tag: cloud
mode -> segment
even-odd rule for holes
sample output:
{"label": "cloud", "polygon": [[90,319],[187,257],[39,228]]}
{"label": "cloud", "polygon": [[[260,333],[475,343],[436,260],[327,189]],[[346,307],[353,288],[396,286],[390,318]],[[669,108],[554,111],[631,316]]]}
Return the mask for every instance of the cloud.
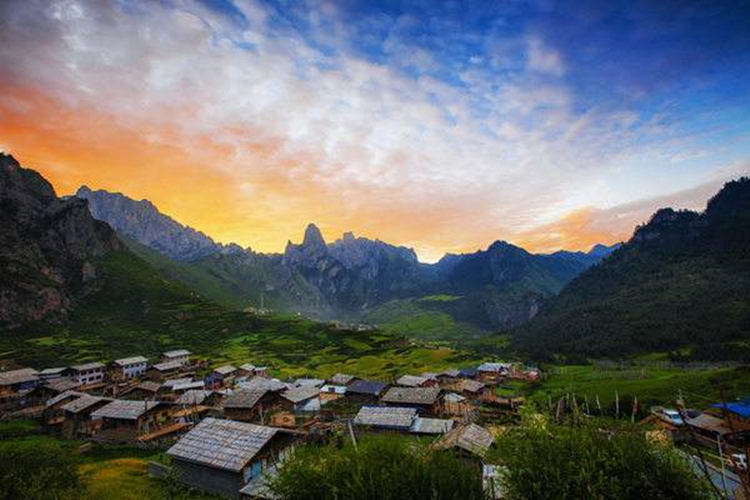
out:
{"label": "cloud", "polygon": [[[2,2],[0,11],[0,132],[7,147],[53,176],[57,187],[70,192],[81,182],[121,190],[138,197],[147,197],[182,221],[224,241],[234,241],[262,250],[278,250],[310,220],[319,221],[327,237],[351,229],[363,235],[415,246],[422,256],[480,247],[498,238],[509,238],[561,218],[602,192],[619,188],[611,178],[625,157],[651,147],[666,139],[681,142],[672,129],[659,128],[638,109],[580,109],[573,89],[561,78],[569,74],[560,52],[541,36],[510,35],[499,38],[468,33],[445,20],[431,18],[428,23],[443,34],[425,41],[416,18],[381,12],[353,24],[337,3],[296,3],[283,13],[266,3],[243,0],[227,13],[190,1],[132,3],[29,0]],[[370,54],[358,44],[367,39],[383,53]],[[527,67],[514,63],[526,49]],[[505,53],[478,56],[501,45]]]}

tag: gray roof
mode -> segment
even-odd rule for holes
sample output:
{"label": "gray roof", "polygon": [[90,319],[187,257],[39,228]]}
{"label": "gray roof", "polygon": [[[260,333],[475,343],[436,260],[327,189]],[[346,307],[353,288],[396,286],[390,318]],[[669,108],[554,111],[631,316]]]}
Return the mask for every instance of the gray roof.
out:
{"label": "gray roof", "polygon": [[450,431],[453,426],[453,420],[447,419],[426,418],[416,417],[413,422],[410,431],[419,434],[444,434]]}
{"label": "gray roof", "polygon": [[254,377],[246,381],[240,383],[240,388],[250,390],[264,390],[276,392],[290,388],[290,385],[275,379],[270,379],[262,377]]}
{"label": "gray roof", "polygon": [[158,371],[167,371],[176,369],[180,369],[183,365],[178,359],[174,361],[169,361],[152,365],[152,367]]}
{"label": "gray roof", "polygon": [[146,363],[147,359],[142,356],[135,356],[126,358],[119,359],[114,361],[115,364],[122,366],[140,363]]}
{"label": "gray roof", "polygon": [[237,368],[231,365],[223,365],[213,370],[214,373],[217,373],[221,375],[228,375],[236,371],[238,369]]}
{"label": "gray roof", "polygon": [[345,385],[352,381],[355,377],[352,375],[337,373],[331,377],[330,382],[335,385]]}
{"label": "gray roof", "polygon": [[298,386],[306,386],[321,387],[325,384],[325,380],[313,378],[297,378],[294,383]]}
{"label": "gray roof", "polygon": [[440,393],[440,387],[415,388],[411,387],[391,387],[381,400],[387,403],[424,404],[429,405],[435,403]]}
{"label": "gray roof", "polygon": [[78,398],[86,394],[80,392],[74,391],[65,391],[53,397],[46,401],[46,406],[49,407],[70,398]]}
{"label": "gray roof", "polygon": [[136,386],[135,389],[141,389],[145,391],[152,392],[157,392],[161,386],[161,384],[157,382],[151,381],[143,381]]}
{"label": "gray roof", "polygon": [[437,373],[433,372],[423,372],[420,376],[428,380],[436,380],[438,375]]}
{"label": "gray roof", "polygon": [[250,363],[247,363],[240,365],[239,369],[250,372],[254,371],[256,367],[252,364]]}
{"label": "gray roof", "polygon": [[467,399],[463,396],[455,393],[449,393],[444,396],[444,400],[451,403],[458,403],[466,400]]}
{"label": "gray roof", "polygon": [[467,425],[455,428],[443,437],[437,444],[438,447],[445,448],[454,446],[479,456],[483,456],[494,441],[492,434],[481,426],[472,423]]}
{"label": "gray roof", "polygon": [[173,457],[215,468],[237,472],[241,471],[266,444],[276,435],[280,429],[229,420],[220,420],[213,418],[206,418],[197,425],[168,450],[167,454]]}
{"label": "gray roof", "polygon": [[157,406],[160,402],[152,401],[115,400],[91,413],[93,417],[97,417],[117,419],[134,420],[145,414],[149,410]]}
{"label": "gray roof", "polygon": [[417,412],[416,408],[363,406],[359,411],[353,421],[355,425],[360,425],[407,430],[412,426],[413,420],[417,417]]}
{"label": "gray roof", "polygon": [[485,362],[478,366],[476,370],[483,372],[499,372],[503,370],[509,369],[512,365],[510,363],[494,362]]}
{"label": "gray roof", "polygon": [[185,405],[199,405],[203,403],[212,393],[212,391],[204,390],[188,390],[179,397],[176,404]]}
{"label": "gray roof", "polygon": [[172,391],[177,392],[189,390],[200,389],[204,387],[205,385],[204,381],[200,380],[198,381],[194,381],[177,384],[172,385]]}
{"label": "gray roof", "polygon": [[686,419],[686,423],[691,426],[696,427],[716,433],[720,435],[730,434],[733,433],[732,429],[725,424],[723,419],[714,416],[706,413],[702,413],[696,417]]}
{"label": "gray roof", "polygon": [[417,387],[421,386],[429,380],[423,377],[410,375],[402,375],[396,382],[397,385],[409,387]]}
{"label": "gray roof", "polygon": [[387,386],[387,384],[375,381],[361,380],[358,379],[351,383],[347,388],[347,394],[361,394],[379,396]]}
{"label": "gray roof", "polygon": [[460,372],[460,370],[456,369],[447,369],[437,375],[439,376],[443,376],[452,377],[454,378],[459,376]]}
{"label": "gray roof", "polygon": [[185,349],[180,349],[176,350],[173,350],[164,352],[162,356],[168,358],[177,357],[188,356],[192,353],[191,352]]}
{"label": "gray roof", "polygon": [[55,392],[63,392],[83,385],[78,381],[66,378],[59,378],[45,383],[44,386],[49,389]]}
{"label": "gray roof", "polygon": [[54,367],[52,368],[48,368],[44,369],[39,372],[39,375],[54,375],[63,373],[68,368],[66,367]]}
{"label": "gray roof", "polygon": [[230,408],[249,409],[253,408],[268,391],[266,390],[249,390],[241,389],[236,391],[235,391],[227,397],[223,404],[223,408]]}
{"label": "gray roof", "polygon": [[0,386],[11,385],[38,380],[38,372],[32,368],[24,368],[22,369],[0,372]]}
{"label": "gray roof", "polygon": [[83,364],[71,366],[71,369],[78,371],[85,371],[95,369],[102,369],[106,366],[99,362],[91,362]]}
{"label": "gray roof", "polygon": [[193,382],[192,377],[181,377],[183,378],[169,379],[164,381],[160,386],[163,387],[169,388],[173,390],[175,387]]}
{"label": "gray roof", "polygon": [[298,403],[315,397],[319,397],[320,391],[318,387],[312,386],[302,386],[289,389],[281,394],[284,398],[294,403]]}
{"label": "gray roof", "polygon": [[462,379],[460,383],[460,391],[465,391],[475,393],[480,391],[485,388],[485,384],[475,380],[469,379]]}
{"label": "gray roof", "polygon": [[98,403],[104,401],[111,401],[111,399],[102,397],[87,395],[89,394],[84,394],[79,398],[69,402],[62,406],[61,409],[72,413],[78,413],[85,410]]}

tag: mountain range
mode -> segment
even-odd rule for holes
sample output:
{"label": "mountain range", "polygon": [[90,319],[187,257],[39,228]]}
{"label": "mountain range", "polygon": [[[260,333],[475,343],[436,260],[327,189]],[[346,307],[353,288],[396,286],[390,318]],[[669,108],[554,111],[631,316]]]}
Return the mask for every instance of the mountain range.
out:
{"label": "mountain range", "polygon": [[[219,245],[205,235],[161,213],[148,200],[136,201],[121,194],[81,187],[75,196],[88,200],[91,213],[114,228],[131,249],[173,278],[182,280],[206,296],[231,307],[268,307],[318,318],[374,322],[399,328],[407,318],[392,314],[404,302],[419,306],[421,314],[441,315],[447,318],[446,330],[454,329],[457,323],[466,325],[474,334],[516,326],[532,318],[543,300],[559,292],[568,281],[599,261],[616,247],[596,246],[588,253],[563,251],[548,255],[536,255],[503,241],[497,241],[484,250],[469,254],[447,255],[435,264],[420,263],[413,249],[348,234],[331,243],[326,243],[315,224],[307,225],[301,244],[288,242],[283,254],[262,254],[234,245]],[[399,333],[418,335],[425,325],[416,324]],[[414,307],[405,310],[407,317],[415,314]],[[434,296],[451,300],[430,300]]]}

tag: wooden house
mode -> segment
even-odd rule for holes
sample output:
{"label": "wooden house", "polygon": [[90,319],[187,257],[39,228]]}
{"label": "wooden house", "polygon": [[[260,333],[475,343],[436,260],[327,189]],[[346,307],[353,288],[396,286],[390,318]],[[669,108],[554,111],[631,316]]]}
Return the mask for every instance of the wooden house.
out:
{"label": "wooden house", "polygon": [[47,368],[39,372],[39,377],[41,382],[44,383],[62,378],[70,377],[71,372],[70,368],[66,367],[54,367],[52,368]]}
{"label": "wooden house", "polygon": [[98,434],[98,438],[110,441],[123,442],[132,442],[169,425],[174,423],[172,415],[175,409],[173,405],[161,402],[155,401],[114,400],[92,412],[91,415],[92,419],[101,419],[101,424]]}
{"label": "wooden house", "polygon": [[711,406],[721,410],[724,419],[727,427],[733,430],[733,432],[739,432],[750,431],[750,398],[745,398],[747,399],[731,402],[715,404]]}
{"label": "wooden house", "polygon": [[511,375],[512,364],[508,363],[492,362],[485,362],[477,367],[477,379],[482,382],[489,384],[496,384],[501,382]]}
{"label": "wooden house", "polygon": [[494,437],[489,431],[478,425],[472,423],[459,426],[452,430],[435,442],[433,446],[437,449],[444,449],[453,448],[458,450],[470,457],[479,458],[484,456],[494,441]]}
{"label": "wooden house", "polygon": [[85,394],[83,393],[71,390],[59,394],[46,400],[42,417],[45,426],[52,428],[61,429],[64,421],[65,415],[62,407],[69,402],[79,398]]}
{"label": "wooden house", "polygon": [[313,385],[294,387],[280,393],[283,400],[283,404],[286,410],[296,413],[307,412],[315,412],[320,410],[320,392],[319,388]]}
{"label": "wooden house", "polygon": [[112,399],[108,398],[84,394],[79,397],[66,403],[61,407],[64,417],[62,424],[62,435],[70,439],[90,437],[98,431],[101,421],[92,419],[91,414],[96,410],[112,401]]}
{"label": "wooden house", "polygon": [[443,397],[443,412],[451,416],[462,417],[466,415],[475,409],[474,405],[465,397],[459,394],[451,392],[447,394]]}
{"label": "wooden house", "polygon": [[237,368],[236,377],[239,378],[245,377],[245,378],[254,376],[256,367],[250,363],[246,363],[241,365]]}
{"label": "wooden house", "polygon": [[334,375],[329,379],[330,385],[339,386],[347,386],[359,379],[352,375],[338,373]]}
{"label": "wooden house", "polygon": [[159,382],[149,381],[144,381],[122,392],[118,396],[119,399],[137,400],[153,400],[157,399],[157,395],[161,385]]}
{"label": "wooden house", "polygon": [[419,409],[422,414],[436,414],[440,412],[440,397],[441,389],[438,387],[391,387],[380,400],[387,405],[412,407]]}
{"label": "wooden house", "polygon": [[368,406],[362,406],[353,420],[353,425],[369,428],[373,430],[384,430],[408,432],[410,430],[418,411],[416,408],[404,407]]}
{"label": "wooden house", "polygon": [[231,498],[240,498],[240,490],[288,455],[295,440],[295,435],[281,429],[228,420],[206,418],[194,427],[166,452],[172,459],[172,466],[178,480],[190,486],[212,493]]}
{"label": "wooden house", "polygon": [[278,392],[262,389],[256,390],[240,389],[227,396],[222,405],[226,418],[233,420],[249,422],[265,422],[270,414],[283,408],[282,402]]}
{"label": "wooden house", "polygon": [[32,403],[32,400],[39,399],[33,397],[32,391],[39,385],[40,379],[37,371],[31,368],[24,368],[22,369],[0,372],[0,411],[10,411],[28,406]]}
{"label": "wooden house", "polygon": [[184,364],[181,360],[177,360],[170,361],[154,364],[146,370],[146,377],[150,380],[160,382],[171,377],[173,377],[181,372]]}
{"label": "wooden house", "polygon": [[357,379],[347,386],[346,399],[352,402],[359,403],[377,403],[382,394],[388,388],[387,384],[375,381],[363,380]]}
{"label": "wooden house", "polygon": [[437,379],[411,375],[404,375],[396,380],[396,385],[403,387],[428,387],[437,385]]}

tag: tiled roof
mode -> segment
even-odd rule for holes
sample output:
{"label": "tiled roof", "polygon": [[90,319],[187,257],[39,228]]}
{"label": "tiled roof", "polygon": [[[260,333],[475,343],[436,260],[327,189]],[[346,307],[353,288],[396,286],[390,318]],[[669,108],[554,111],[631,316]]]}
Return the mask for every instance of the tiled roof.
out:
{"label": "tiled roof", "polygon": [[230,408],[249,409],[253,408],[268,391],[266,390],[249,390],[241,389],[234,392],[227,397],[223,404],[223,408]]}
{"label": "tiled roof", "polygon": [[481,372],[499,372],[510,368],[512,366],[508,363],[490,362],[485,362],[478,366],[477,370]]}
{"label": "tiled roof", "polygon": [[250,372],[254,371],[256,367],[252,364],[250,363],[247,363],[240,365],[239,369]]}
{"label": "tiled roof", "polygon": [[83,385],[78,381],[66,378],[60,378],[58,379],[52,380],[44,384],[44,386],[52,391],[57,392],[63,392]]}
{"label": "tiled roof", "polygon": [[24,368],[22,369],[0,372],[0,386],[11,385],[38,380],[38,372],[31,368]]}
{"label": "tiled roof", "polygon": [[419,388],[405,387],[393,387],[383,396],[382,401],[388,403],[422,404],[431,405],[436,401],[440,393],[440,388],[436,387]]}
{"label": "tiled roof", "polygon": [[335,385],[346,385],[356,378],[352,375],[337,373],[331,377],[330,382]]}
{"label": "tiled roof", "polygon": [[183,385],[189,383],[193,382],[192,377],[181,377],[183,378],[169,379],[164,381],[161,385],[161,387],[165,387],[173,390],[175,386]]}
{"label": "tiled roof", "polygon": [[686,423],[691,426],[717,433],[717,434],[722,435],[733,433],[732,429],[727,426],[722,419],[716,417],[705,413],[702,413],[694,418],[687,419]]}
{"label": "tiled roof", "polygon": [[241,471],[266,444],[280,431],[274,428],[229,420],[219,420],[212,418],[206,418],[192,429],[167,451],[168,456],[216,468],[237,472]]}
{"label": "tiled roof", "polygon": [[466,398],[465,397],[455,393],[449,393],[444,396],[444,400],[447,402],[454,403],[458,403],[466,400]]}
{"label": "tiled roof", "polygon": [[66,367],[55,367],[51,368],[46,368],[39,372],[39,375],[55,375],[63,373],[68,368]]}
{"label": "tiled roof", "polygon": [[172,390],[175,392],[198,389],[202,389],[205,385],[204,381],[200,380],[198,381],[194,381],[177,384],[172,386]]}
{"label": "tiled roof", "polygon": [[147,359],[142,356],[134,356],[130,357],[116,360],[113,362],[118,365],[122,366],[140,363],[146,363]]}
{"label": "tiled roof", "polygon": [[409,387],[417,387],[421,386],[428,381],[427,378],[422,377],[418,376],[408,375],[402,375],[396,382],[397,385]]}
{"label": "tiled roof", "polygon": [[417,415],[417,410],[413,408],[363,406],[359,411],[353,421],[355,425],[359,425],[388,428],[406,430],[410,428]]}
{"label": "tiled roof", "polygon": [[92,412],[92,417],[101,418],[106,418],[134,420],[138,418],[149,410],[157,406],[160,402],[151,401],[115,400],[110,403]]}
{"label": "tiled roof", "polygon": [[46,406],[49,407],[67,399],[74,398],[78,398],[86,394],[80,392],[74,391],[65,391],[53,397],[46,401]]}
{"label": "tiled roof", "polygon": [[89,363],[71,366],[72,369],[76,371],[85,371],[95,369],[103,369],[105,365],[99,362],[91,362]]}
{"label": "tiled roof", "polygon": [[135,387],[135,388],[150,392],[157,392],[161,386],[162,385],[157,382],[151,381],[144,381],[140,383]]}
{"label": "tiled roof", "polygon": [[319,396],[320,392],[319,388],[312,386],[303,386],[299,387],[295,387],[281,393],[282,397],[296,404],[309,399]]}
{"label": "tiled roof", "polygon": [[181,362],[177,360],[173,361],[169,361],[152,365],[152,368],[158,371],[168,371],[172,370],[179,369],[183,366]]}
{"label": "tiled roof", "polygon": [[347,387],[347,394],[359,394],[379,396],[387,386],[387,384],[375,381],[361,380],[356,380]]}
{"label": "tiled roof", "polygon": [[300,386],[306,386],[321,387],[325,384],[325,380],[312,378],[300,378],[295,380],[295,385]]}
{"label": "tiled roof", "polygon": [[463,379],[460,383],[460,391],[463,391],[475,393],[480,391],[485,388],[485,384],[481,383],[481,382],[469,379]]}
{"label": "tiled roof", "polygon": [[204,390],[188,390],[180,396],[177,400],[177,404],[184,405],[199,405],[203,403],[212,393],[212,391]]}
{"label": "tiled roof", "polygon": [[411,432],[419,434],[444,434],[450,431],[453,426],[453,420],[447,419],[425,418],[418,417],[414,419],[410,431]]}
{"label": "tiled roof", "polygon": [[449,370],[445,370],[439,374],[438,375],[438,376],[442,376],[453,377],[454,378],[459,376],[460,372],[460,370],[456,369],[447,369]]}
{"label": "tiled roof", "polygon": [[167,351],[163,353],[163,357],[169,358],[176,357],[188,356],[192,353],[191,352],[185,349],[179,349],[177,350]]}
{"label": "tiled roof", "polygon": [[61,409],[72,413],[78,413],[85,410],[98,403],[104,401],[111,401],[111,399],[84,394],[79,398],[69,402],[62,406]]}
{"label": "tiled roof", "polygon": [[241,389],[254,390],[264,390],[276,392],[290,388],[290,385],[275,379],[270,379],[262,377],[254,377],[239,384]]}
{"label": "tiled roof", "polygon": [[216,373],[217,373],[221,375],[228,375],[236,371],[238,369],[237,368],[231,365],[223,365],[213,370],[215,374]]}
{"label": "tiled roof", "polygon": [[454,446],[479,456],[483,456],[494,441],[492,434],[487,430],[480,426],[472,423],[467,425],[458,427],[447,434],[435,445],[440,448],[446,448]]}

